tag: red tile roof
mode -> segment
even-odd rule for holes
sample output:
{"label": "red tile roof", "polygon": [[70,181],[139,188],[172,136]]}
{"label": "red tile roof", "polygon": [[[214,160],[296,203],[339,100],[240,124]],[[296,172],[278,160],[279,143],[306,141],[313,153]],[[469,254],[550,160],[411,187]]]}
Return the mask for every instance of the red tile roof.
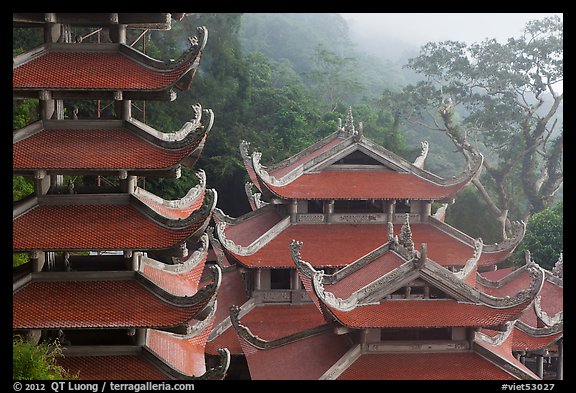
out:
{"label": "red tile roof", "polygon": [[57,363],[74,375],[78,375],[80,380],[167,380],[170,379],[148,360],[144,356],[134,355],[126,355],[70,356],[66,356],[56,358]]}
{"label": "red tile roof", "polygon": [[[332,330],[318,335],[312,336],[270,350],[259,350],[240,338],[240,343],[247,360],[252,380],[271,379],[298,379],[302,380],[317,379],[347,352],[350,346],[347,337],[335,335]],[[273,340],[317,326],[324,324],[324,319],[313,304],[305,304],[301,305],[269,305],[257,307],[241,318],[240,322],[254,334],[265,340]],[[314,359],[308,362],[304,359]]]}
{"label": "red tile roof", "polygon": [[13,144],[13,168],[17,170],[52,169],[61,169],[72,170],[76,169],[135,170],[149,170],[166,169],[176,166],[189,156],[198,146],[202,139],[198,138],[193,144],[180,149],[166,149],[147,141],[125,128],[101,129],[71,129],[46,129],[18,142]]}
{"label": "red tile roof", "polygon": [[[239,262],[250,267],[294,267],[289,250],[290,241],[294,239],[303,242],[302,252],[302,259],[315,267],[328,266],[344,266],[358,259],[379,247],[387,241],[387,224],[294,224],[287,228],[252,255],[243,256],[232,253]],[[463,266],[473,254],[473,247],[458,240],[452,236],[431,225],[425,224],[411,224],[412,236],[415,245],[418,250],[423,242],[428,244],[428,258],[443,266],[450,265],[458,265]],[[493,264],[495,258],[494,254],[486,253],[480,257],[478,265]],[[400,234],[401,224],[394,224],[394,234]],[[243,230],[242,223],[234,228],[239,232]],[[234,237],[229,238],[235,242]],[[228,239],[228,230],[226,234]]]}
{"label": "red tile roof", "polygon": [[179,80],[190,66],[189,62],[184,62],[177,68],[165,71],[158,70],[140,63],[118,51],[113,52],[95,51],[80,51],[78,45],[67,44],[72,46],[67,50],[61,49],[56,51],[50,50],[46,51],[26,62],[13,68],[13,89],[77,90],[161,90],[169,88]]}
{"label": "red tile roof", "polygon": [[384,300],[377,304],[371,304],[357,307],[351,311],[345,312],[330,308],[331,313],[344,325],[356,328],[389,327],[448,327],[452,326],[465,327],[477,327],[496,326],[515,318],[527,307],[526,303],[509,308],[493,308],[482,305],[467,303],[460,303],[454,300],[443,299],[433,300]]}
{"label": "red tile roof", "polygon": [[205,352],[205,344],[211,329],[212,322],[202,332],[192,337],[182,337],[152,329],[148,330],[147,337],[147,345],[151,351],[155,353],[173,368],[186,375],[198,377],[206,373]]}
{"label": "red tile roof", "polygon": [[515,328],[513,335],[513,339],[512,348],[515,350],[535,350],[547,347],[563,335],[563,332],[559,332],[555,334],[543,336],[535,337]]}
{"label": "red tile roof", "polygon": [[175,306],[164,301],[134,280],[115,280],[105,281],[33,281],[13,293],[13,329],[89,328],[165,327],[175,326],[189,320],[204,307],[205,302],[192,306]]}
{"label": "red tile roof", "polygon": [[203,224],[202,220],[182,229],[171,229],[154,222],[131,205],[43,205],[34,208],[13,220],[13,250],[29,250],[33,249],[60,250],[88,249],[93,250],[133,249],[137,250],[170,248],[183,242],[195,232]]}
{"label": "red tile roof", "polygon": [[283,198],[292,199],[415,199],[438,200],[455,195],[466,184],[459,184],[448,186],[441,186],[413,174],[382,171],[322,171],[324,172],[304,174],[285,186],[274,186],[270,184],[266,185],[273,193]]}
{"label": "red tile roof", "polygon": [[189,296],[195,294],[198,288],[198,285],[203,272],[207,255],[206,251],[201,259],[194,268],[184,271],[170,271],[158,268],[149,264],[143,264],[142,274],[146,276],[147,278],[166,291],[177,296]]}
{"label": "red tile roof", "polygon": [[341,374],[337,379],[342,380],[500,380],[512,380],[516,378],[477,354],[472,352],[452,352],[450,353],[371,353],[362,355]]}
{"label": "red tile roof", "polygon": [[371,262],[365,266],[353,273],[340,280],[334,284],[324,284],[324,289],[329,292],[333,293],[336,297],[344,299],[350,297],[352,293],[365,286],[371,283],[378,278],[388,273],[398,267],[406,261],[393,252],[387,252],[387,253]]}

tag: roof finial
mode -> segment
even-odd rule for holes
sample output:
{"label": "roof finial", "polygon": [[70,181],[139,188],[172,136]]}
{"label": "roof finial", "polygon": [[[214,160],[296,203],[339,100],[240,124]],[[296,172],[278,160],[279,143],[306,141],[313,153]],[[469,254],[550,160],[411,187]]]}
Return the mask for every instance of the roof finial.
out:
{"label": "roof finial", "polygon": [[411,230],[409,223],[409,213],[406,213],[405,218],[405,223],[402,225],[401,230],[400,237],[399,241],[401,245],[405,247],[411,255],[414,251],[414,243],[412,239],[412,235]]}
{"label": "roof finial", "polygon": [[356,131],[354,127],[353,120],[352,111],[352,107],[350,106],[348,110],[345,125],[344,130],[350,134],[352,135],[356,135]]}

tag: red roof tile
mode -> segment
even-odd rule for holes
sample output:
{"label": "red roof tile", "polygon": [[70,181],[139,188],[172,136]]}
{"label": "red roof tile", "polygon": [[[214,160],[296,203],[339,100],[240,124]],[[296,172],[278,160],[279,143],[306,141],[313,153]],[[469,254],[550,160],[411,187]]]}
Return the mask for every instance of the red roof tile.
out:
{"label": "red roof tile", "polygon": [[284,198],[307,199],[425,199],[436,200],[445,198],[455,194],[466,184],[458,184],[450,186],[441,186],[413,174],[382,171],[324,171],[317,173],[304,174],[288,184],[281,187],[267,184],[268,188],[276,194]]}
{"label": "red roof tile", "polygon": [[174,167],[190,155],[199,145],[201,137],[193,144],[180,149],[168,149],[162,148],[147,141],[124,128],[112,129],[54,129],[44,130],[18,142],[13,145],[13,168],[30,170],[37,169],[107,169],[146,170],[165,169]]}
{"label": "red roof tile", "polygon": [[[294,239],[304,243],[301,252],[303,260],[315,267],[328,266],[344,266],[358,259],[379,247],[387,241],[387,225],[381,224],[294,224],[287,228],[252,255],[242,256],[234,254],[235,258],[246,266],[263,267],[294,267],[289,250],[290,241]],[[412,238],[417,249],[423,242],[428,244],[428,257],[440,265],[458,265],[463,266],[473,254],[473,247],[458,240],[452,236],[428,224],[411,224]],[[493,263],[493,254],[483,254],[477,264]],[[401,224],[394,224],[394,234],[400,234]],[[242,228],[240,223],[235,229],[241,232]],[[228,230],[226,234],[228,239]],[[229,238],[234,241],[233,237]]]}
{"label": "red roof tile", "polygon": [[356,328],[387,327],[448,327],[452,326],[471,327],[496,326],[515,318],[528,306],[524,303],[507,309],[499,308],[492,308],[482,305],[467,303],[459,303],[455,300],[440,299],[436,300],[384,300],[377,304],[371,304],[357,307],[351,311],[345,312],[330,308],[333,315],[344,325]]}
{"label": "red roof tile", "polygon": [[189,338],[176,336],[168,333],[150,329],[147,335],[147,346],[173,368],[186,375],[198,377],[206,373],[205,353],[204,348],[213,323],[210,323],[204,330],[195,336]]}
{"label": "red roof tile", "polygon": [[350,297],[352,293],[369,284],[389,272],[398,267],[406,261],[393,252],[387,252],[387,253],[371,262],[365,266],[353,273],[340,280],[334,284],[324,284],[324,289],[329,292],[333,293],[336,297],[344,299]]}
{"label": "red roof tile", "polygon": [[103,90],[159,90],[165,89],[176,83],[190,65],[187,61],[176,69],[165,71],[160,71],[144,65],[119,52],[107,52],[79,51],[77,45],[67,51],[62,50],[45,52],[13,69],[13,88],[17,89],[90,90],[96,89]]}
{"label": "red roof tile", "polygon": [[365,354],[361,356],[342,373],[337,379],[342,380],[500,380],[512,380],[517,379],[474,352],[452,352],[450,353],[391,353]]}
{"label": "red roof tile", "polygon": [[56,358],[57,363],[72,374],[78,375],[80,380],[167,380],[170,379],[165,375],[155,366],[143,356],[133,355],[110,355],[88,356],[68,356]]}
{"label": "red roof tile", "polygon": [[515,350],[535,350],[547,347],[563,335],[563,332],[556,333],[551,335],[535,337],[527,334],[515,327],[513,338],[512,348]]}
{"label": "red roof tile", "polygon": [[179,296],[189,296],[195,294],[206,262],[207,252],[205,252],[204,255],[194,268],[186,271],[169,271],[158,268],[149,264],[144,264],[142,272],[146,277],[169,293]]}
{"label": "red roof tile", "polygon": [[100,281],[33,281],[13,293],[13,329],[92,328],[158,327],[166,327],[178,325],[192,318],[205,304],[183,307],[178,307],[165,302],[134,280],[120,280]]}
{"label": "red roof tile", "polygon": [[170,248],[183,242],[197,230],[204,222],[198,222],[184,229],[170,229],[154,222],[130,205],[45,205],[36,207],[13,220],[13,249],[18,250],[29,250],[33,249],[56,250],[90,249],[94,250],[133,249],[163,249]]}

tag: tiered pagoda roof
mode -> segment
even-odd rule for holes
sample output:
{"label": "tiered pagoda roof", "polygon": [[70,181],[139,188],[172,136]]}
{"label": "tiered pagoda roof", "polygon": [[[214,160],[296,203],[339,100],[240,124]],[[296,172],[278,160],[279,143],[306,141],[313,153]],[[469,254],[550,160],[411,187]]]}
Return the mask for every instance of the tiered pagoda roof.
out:
{"label": "tiered pagoda roof", "polygon": [[192,168],[201,154],[213,122],[213,114],[211,110],[204,110],[205,116],[203,120],[201,105],[194,105],[194,119],[185,124],[179,131],[172,133],[159,132],[135,119],[121,120],[41,120],[15,132],[13,136],[13,171],[17,174],[33,173],[38,171],[55,172],[59,174],[90,173],[104,174],[109,173],[128,175],[165,176],[177,177],[181,165]]}
{"label": "tiered pagoda roof", "polygon": [[[483,161],[482,155],[469,155],[466,169],[459,175],[449,179],[443,179],[421,168],[428,150],[424,148],[421,156],[413,163],[385,149],[366,138],[352,127],[347,125],[294,156],[268,168],[261,164],[261,153],[257,152],[249,153],[249,143],[245,142],[241,143],[241,156],[253,184],[268,198],[295,199],[378,199],[444,200],[454,196],[478,174]],[[362,162],[362,169],[357,166]]]}
{"label": "tiered pagoda roof", "polygon": [[197,29],[200,36],[190,39],[190,48],[177,60],[165,61],[155,60],[126,44],[108,43],[93,44],[89,43],[46,43],[13,59],[13,96],[23,98],[37,98],[45,92],[50,92],[53,99],[68,99],[75,98],[90,99],[103,98],[119,100],[139,100],[143,99],[166,100],[174,100],[176,96],[175,88],[179,90],[187,90],[191,85],[207,40],[207,29],[203,27]]}
{"label": "tiered pagoda roof", "polygon": [[[205,357],[207,340],[214,324],[217,307],[216,294],[222,283],[222,269],[206,265],[209,241],[205,231],[217,202],[217,191],[207,188],[204,171],[197,171],[198,182],[179,200],[166,200],[137,186],[137,176],[179,177],[181,166],[193,167],[201,154],[213,122],[213,112],[193,104],[193,116],[180,130],[170,133],[161,132],[131,117],[131,100],[174,100],[177,91],[190,88],[207,41],[207,28],[199,27],[197,36],[188,39],[188,48],[178,60],[156,60],[126,44],[126,29],[169,30],[173,20],[181,20],[185,14],[97,13],[15,13],[13,27],[44,27],[45,44],[13,58],[13,98],[37,98],[41,99],[42,119],[13,133],[13,174],[34,175],[36,193],[16,203],[13,209],[13,248],[15,252],[30,252],[33,268],[25,269],[13,278],[13,329],[18,332],[41,331],[47,340],[57,332],[62,342],[65,357],[56,361],[81,379],[223,379],[229,366],[230,354],[227,349],[215,348],[214,353],[220,356],[220,364],[208,369]],[[118,102],[116,119],[64,119],[64,100],[91,100],[110,99]],[[89,187],[75,189],[72,183],[65,194],[60,187],[60,175],[117,175],[120,185],[90,193]],[[83,37],[70,37],[70,26],[107,28],[113,43],[82,43]],[[64,252],[64,268],[56,265],[54,252]],[[122,252],[123,257],[100,255],[108,251]],[[69,255],[76,252],[98,251],[89,255]]]}
{"label": "tiered pagoda roof", "polygon": [[[247,267],[292,268],[293,264],[286,246],[293,239],[306,239],[310,247],[305,250],[306,258],[318,267],[342,267],[375,250],[385,242],[389,225],[382,223],[333,224],[335,225],[291,223],[289,217],[284,217],[274,205],[268,205],[235,219],[226,215],[216,207],[214,214],[219,239],[232,259]],[[443,266],[463,266],[474,251],[474,239],[430,216],[427,223],[410,224],[413,239],[416,244],[428,243],[428,257]],[[491,266],[503,260],[511,254],[524,235],[526,225],[516,222],[514,235],[500,244],[484,246],[479,259],[479,266]],[[402,224],[393,224],[394,232],[399,233]]]}
{"label": "tiered pagoda roof", "polygon": [[185,241],[198,241],[208,224],[217,201],[217,194],[215,190],[206,190],[204,181],[191,189],[187,195],[179,200],[167,201],[139,188],[133,194],[101,194],[47,195],[26,200],[14,210],[13,229],[13,247],[16,252],[36,250],[55,251],[98,250],[170,250],[176,255],[186,255]]}

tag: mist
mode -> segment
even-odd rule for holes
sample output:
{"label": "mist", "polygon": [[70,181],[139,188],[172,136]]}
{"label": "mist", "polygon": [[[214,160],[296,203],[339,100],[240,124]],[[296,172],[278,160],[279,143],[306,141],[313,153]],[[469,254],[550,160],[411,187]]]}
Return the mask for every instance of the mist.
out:
{"label": "mist", "polygon": [[447,40],[462,41],[468,44],[494,38],[504,44],[509,37],[519,37],[528,21],[555,15],[563,17],[563,13],[340,13],[349,25],[351,38],[358,48],[378,57],[393,62],[400,62],[417,54],[421,46],[429,42],[438,42]]}

